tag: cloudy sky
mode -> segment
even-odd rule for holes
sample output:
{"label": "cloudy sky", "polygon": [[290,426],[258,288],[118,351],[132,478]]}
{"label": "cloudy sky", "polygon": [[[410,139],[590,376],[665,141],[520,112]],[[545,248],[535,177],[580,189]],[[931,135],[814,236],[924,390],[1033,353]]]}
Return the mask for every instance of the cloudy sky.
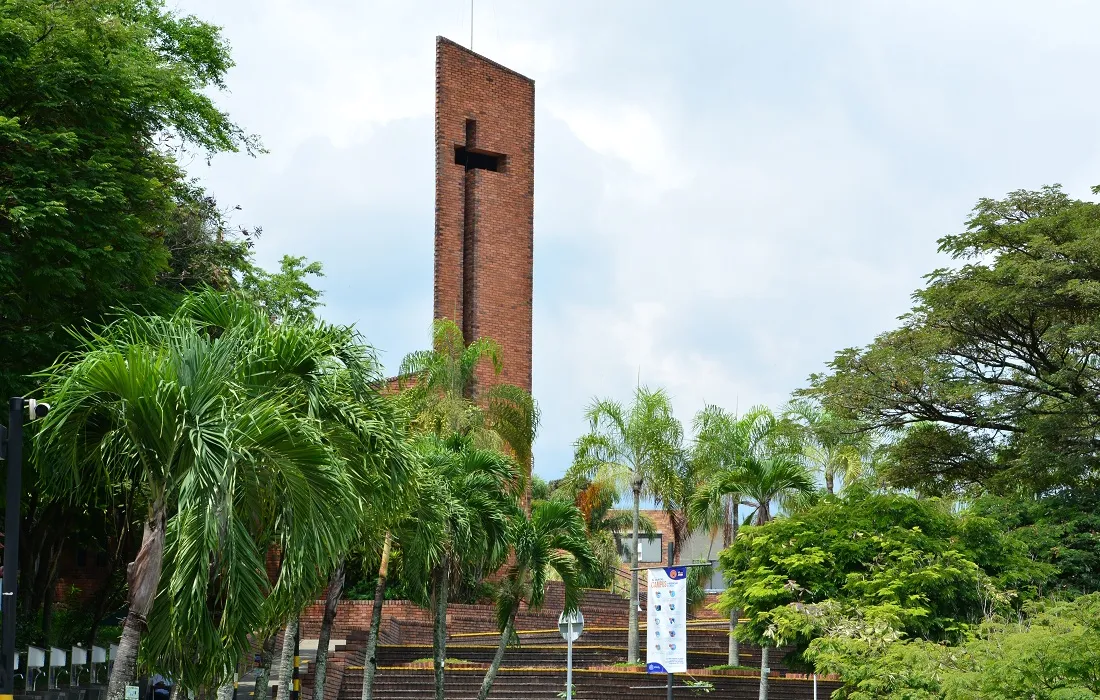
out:
{"label": "cloudy sky", "polygon": [[[935,254],[937,237],[958,231],[977,198],[1058,182],[1079,197],[1100,181],[1100,96],[1095,92],[1100,6],[1092,2],[882,0],[665,2],[474,0],[474,49],[536,79],[536,141],[534,391],[545,412],[535,469],[550,478],[567,468],[586,404],[596,395],[627,399],[637,381],[668,388],[685,423],[705,402],[741,409],[760,402],[778,406],[839,348],[867,343],[903,313],[923,274],[946,262]],[[270,268],[287,252],[323,262],[326,319],[358,325],[392,372],[406,352],[428,345],[432,303],[434,37],[439,34],[469,44],[470,0],[177,0],[174,7],[222,26],[237,61],[219,102],[271,150],[257,159],[229,154],[189,165],[225,206],[241,205],[234,223],[263,226],[258,259]]]}

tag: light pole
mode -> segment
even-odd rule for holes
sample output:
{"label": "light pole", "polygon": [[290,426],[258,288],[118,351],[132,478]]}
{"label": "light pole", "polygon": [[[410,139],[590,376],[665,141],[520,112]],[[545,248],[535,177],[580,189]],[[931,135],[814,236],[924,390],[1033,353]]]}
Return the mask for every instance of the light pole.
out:
{"label": "light pole", "polygon": [[7,461],[7,483],[2,586],[0,598],[0,616],[3,628],[0,643],[0,700],[11,700],[14,694],[16,615],[19,552],[20,506],[22,491],[22,436],[24,419],[23,410],[28,408],[30,421],[44,417],[50,409],[50,405],[21,397],[12,397],[9,402],[9,419],[7,429],[0,425],[0,458]]}
{"label": "light pole", "polygon": [[9,403],[9,418],[7,430],[0,434],[0,456],[4,456],[8,462],[4,543],[2,596],[0,596],[0,611],[2,615],[2,642],[0,646],[0,700],[11,700],[14,693],[14,664],[16,621],[16,598],[18,575],[20,508],[22,471],[22,435],[24,398],[12,397]]}
{"label": "light pole", "polygon": [[582,612],[578,609],[567,614],[563,611],[559,617],[559,631],[567,643],[567,669],[566,700],[572,700],[572,647],[573,643],[580,635],[583,630],[584,618]]}

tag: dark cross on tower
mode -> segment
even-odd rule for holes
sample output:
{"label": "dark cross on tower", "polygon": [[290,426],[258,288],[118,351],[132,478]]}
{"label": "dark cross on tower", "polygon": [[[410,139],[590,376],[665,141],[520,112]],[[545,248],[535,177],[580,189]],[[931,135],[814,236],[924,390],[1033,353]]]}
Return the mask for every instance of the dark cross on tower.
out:
{"label": "dark cross on tower", "polygon": [[465,166],[463,226],[463,336],[468,343],[480,336],[476,317],[478,287],[477,283],[478,239],[477,233],[479,200],[477,194],[477,182],[481,176],[479,170],[504,172],[506,155],[477,148],[477,121],[469,118],[465,123],[465,144],[455,146],[455,163]]}

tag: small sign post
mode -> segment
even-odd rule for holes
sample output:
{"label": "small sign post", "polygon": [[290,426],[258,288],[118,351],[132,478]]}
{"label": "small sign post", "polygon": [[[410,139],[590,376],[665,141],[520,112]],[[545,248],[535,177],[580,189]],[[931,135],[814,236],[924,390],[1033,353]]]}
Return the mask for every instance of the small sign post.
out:
{"label": "small sign post", "polygon": [[135,685],[127,685],[125,688],[125,700],[139,700],[139,687]]}
{"label": "small sign post", "polygon": [[567,642],[567,675],[566,700],[572,700],[572,644],[581,634],[583,630],[584,618],[582,612],[578,609],[568,614],[563,611],[560,615],[558,625],[561,635]]}

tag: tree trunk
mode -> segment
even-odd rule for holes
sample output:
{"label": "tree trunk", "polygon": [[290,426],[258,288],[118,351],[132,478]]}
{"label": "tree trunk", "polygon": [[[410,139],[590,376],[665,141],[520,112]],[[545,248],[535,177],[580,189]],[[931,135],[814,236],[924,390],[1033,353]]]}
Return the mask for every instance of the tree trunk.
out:
{"label": "tree trunk", "polygon": [[518,603],[513,609],[502,632],[498,648],[489,668],[486,673],[480,690],[478,696],[478,700],[486,700],[489,694],[498,671],[502,663],[505,653],[507,645],[513,635],[515,619],[518,611]]}
{"label": "tree trunk", "polygon": [[639,584],[638,559],[639,533],[640,484],[633,484],[633,512],[631,566],[631,581],[630,604],[628,620],[628,654],[627,663],[634,664],[638,662],[639,654],[639,622],[638,618],[639,596]]}
{"label": "tree trunk", "polygon": [[[728,664],[732,666],[740,666],[739,653],[739,644],[736,634],[736,629],[738,624],[740,613],[740,609],[735,609],[730,612],[729,635]],[[739,502],[735,500],[732,504],[731,511],[731,535],[730,544],[732,545],[736,540],[739,528]]]}
{"label": "tree trunk", "polygon": [[328,650],[331,636],[333,622],[336,616],[338,604],[342,596],[345,576],[345,561],[341,560],[330,578],[318,640],[316,663],[313,694],[314,700],[324,700]]}
{"label": "tree trunk", "polygon": [[825,477],[827,492],[830,495],[834,495],[834,484],[835,476],[833,472],[829,470],[825,470]]}
{"label": "tree trunk", "polygon": [[165,538],[166,507],[161,493],[153,503],[144,528],[142,544],[134,560],[128,567],[129,611],[124,624],[115,662],[108,683],[107,700],[124,700],[126,686],[136,678],[136,665],[141,636],[146,627],[147,617],[151,610],[160,581]]}
{"label": "tree trunk", "polygon": [[278,696],[280,700],[286,700],[289,696],[289,692],[292,686],[293,680],[294,639],[299,635],[299,619],[296,614],[288,621],[284,631],[283,643],[280,654],[280,661],[278,683]]}
{"label": "tree trunk", "polygon": [[768,677],[770,673],[769,663],[770,648],[766,643],[761,648],[761,670],[759,690],[759,700],[767,700],[768,696]]}
{"label": "tree trunk", "polygon": [[[274,654],[275,641],[276,641],[275,635],[270,635],[263,640],[260,646],[260,667],[255,676],[255,683],[253,700],[268,700],[270,696],[270,684],[271,670]],[[286,698],[285,694],[281,694],[281,698]]]}
{"label": "tree trunk", "polygon": [[369,631],[364,662],[364,677],[362,689],[361,700],[373,700],[373,687],[377,666],[376,654],[382,616],[392,539],[391,533],[387,532],[384,541],[373,605],[371,623]]}
{"label": "tree trunk", "polygon": [[234,689],[232,679],[218,687],[217,694],[217,700],[232,700],[233,691]]}
{"label": "tree trunk", "polygon": [[449,557],[445,557],[444,561],[435,573],[433,646],[435,689],[436,700],[445,700],[444,671],[446,652],[446,624],[450,561]]}

